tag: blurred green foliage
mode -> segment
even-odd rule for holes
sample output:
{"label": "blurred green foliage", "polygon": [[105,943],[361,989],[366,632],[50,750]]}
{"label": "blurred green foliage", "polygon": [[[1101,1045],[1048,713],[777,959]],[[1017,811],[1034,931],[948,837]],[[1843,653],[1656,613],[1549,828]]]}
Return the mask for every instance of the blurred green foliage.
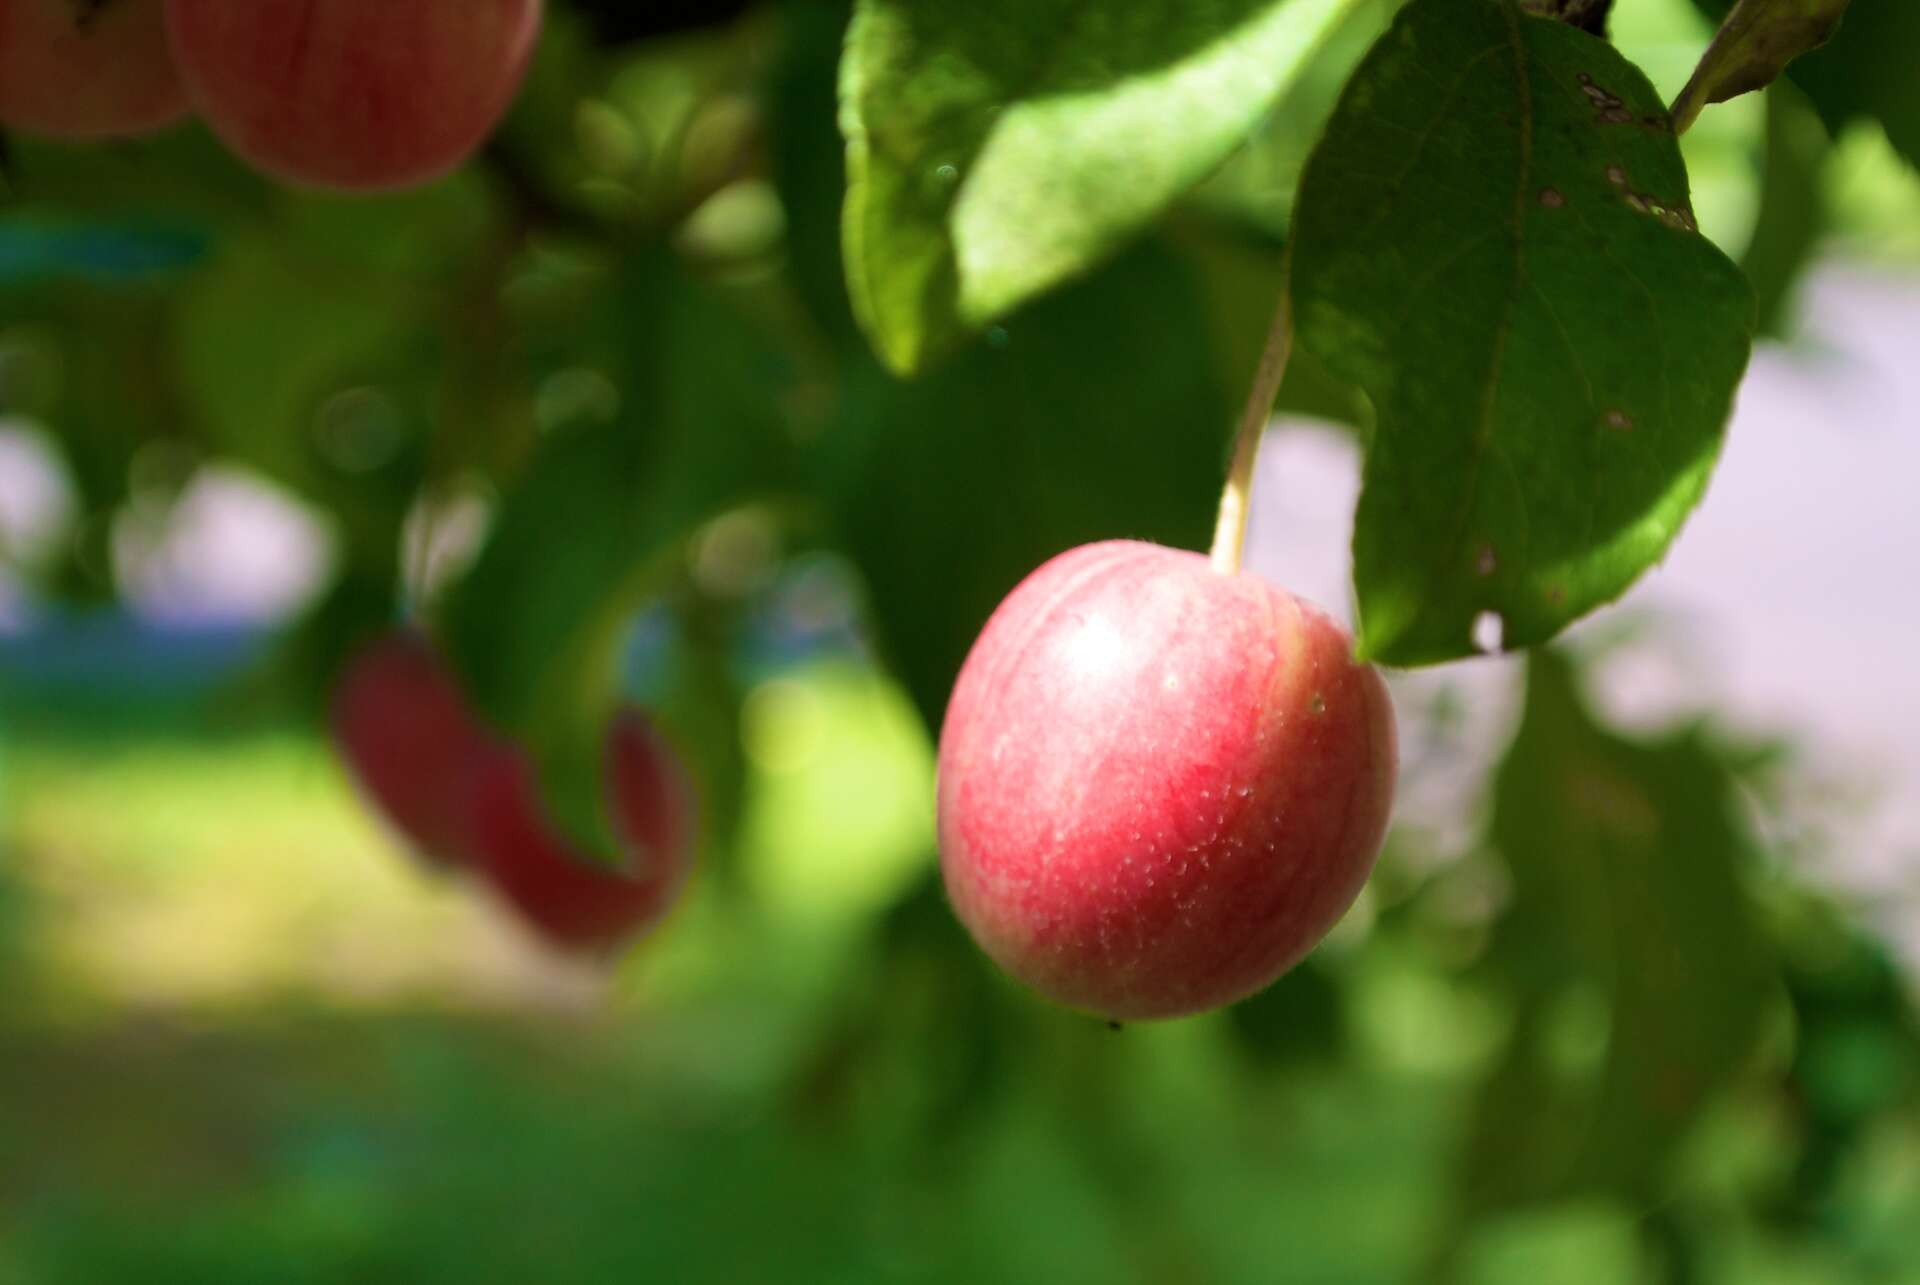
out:
{"label": "blurred green foliage", "polygon": [[[474,899],[414,871],[374,834],[322,747],[283,735],[60,729],[50,713],[10,740],[5,895],[10,987],[0,1020],[0,1276],[13,1282],[297,1279],[317,1281],[1027,1281],[1043,1274],[1139,1281],[1906,1281],[1920,1256],[1920,1018],[1887,951],[1770,857],[1746,827],[1738,795],[1765,787],[1750,758],[1699,728],[1647,742],[1606,729],[1585,709],[1568,659],[1542,655],[1480,839],[1443,860],[1390,849],[1366,935],[1346,933],[1265,993],[1220,1015],[1115,1031],[1035,1002],[985,966],[928,876],[930,751],[905,696],[863,664],[834,658],[778,666],[750,684],[742,730],[747,818],[733,881],[713,879],[584,1011]],[[517,959],[534,991],[500,990],[502,964]]]}
{"label": "blurred green foliage", "polygon": [[[0,186],[0,416],[48,429],[78,508],[47,550],[0,552],[55,628],[57,663],[0,668],[0,1285],[104,1281],[1329,1281],[1920,1281],[1920,1019],[1888,948],[1756,831],[1774,770],[1706,725],[1651,739],[1614,730],[1585,705],[1577,657],[1536,657],[1515,738],[1486,789],[1485,833],[1440,852],[1397,838],[1361,911],[1307,964],[1226,1014],[1120,1032],[1041,1006],[991,972],[948,913],[932,871],[932,739],[953,673],[979,624],[1012,583],[1063,545],[1113,535],[1195,545],[1205,537],[1233,410],[1279,284],[1295,183],[1342,84],[1395,6],[1354,2],[1251,137],[1185,197],[1159,189],[1073,240],[1077,271],[1036,273],[963,320],[976,334],[923,380],[889,375],[857,323],[839,247],[846,174],[835,87],[851,6],[827,0],[649,6],[557,2],[535,72],[502,134],[462,173],[423,192],[353,201],[266,185],[194,129],[100,149],[8,139]],[[555,972],[467,890],[408,868],[358,810],[312,729],[341,659],[404,613],[429,619],[488,715],[538,749],[550,804],[576,834],[603,825],[581,758],[616,700],[645,699],[691,753],[707,807],[707,848],[692,900],[611,981]],[[1768,326],[1789,330],[1794,282],[1835,235],[1893,245],[1914,220],[1912,79],[1887,71],[1904,5],[1856,0],[1839,38],[1788,85],[1708,114],[1684,142],[1702,225],[1753,279]],[[118,530],[167,511],[212,465],[243,468],[308,505],[332,540],[330,583],[240,683],[145,673],[113,632]],[[1613,29],[1665,95],[1708,35],[1686,0],[1620,0]],[[1307,354],[1280,401],[1370,431],[1370,408]],[[491,534],[441,570],[424,551],[473,503]]]}

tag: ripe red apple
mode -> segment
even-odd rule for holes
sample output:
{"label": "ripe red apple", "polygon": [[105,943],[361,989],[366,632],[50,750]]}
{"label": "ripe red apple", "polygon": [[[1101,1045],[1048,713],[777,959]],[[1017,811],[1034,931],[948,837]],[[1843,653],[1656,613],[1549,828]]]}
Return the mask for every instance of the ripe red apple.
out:
{"label": "ripe red apple", "polygon": [[463,864],[473,815],[474,764],[479,757],[497,752],[451,676],[424,640],[412,634],[396,634],[369,645],[351,661],[333,698],[332,721],[336,744],[358,782],[392,824],[422,855],[439,864]]}
{"label": "ripe red apple", "polygon": [[188,104],[168,47],[163,0],[0,0],[0,124],[31,133],[67,139],[87,139],[144,134],[174,123],[187,113]]}
{"label": "ripe red apple", "polygon": [[559,947],[589,952],[609,951],[648,929],[672,906],[694,857],[697,807],[690,781],[676,753],[640,715],[630,711],[617,718],[607,741],[605,771],[616,827],[626,864],[621,869],[594,862],[573,850],[542,813],[528,764],[511,750],[494,753],[479,767],[473,855],[499,894],[542,938]]}
{"label": "ripe red apple", "polygon": [[345,189],[385,189],[425,182],[456,168],[480,145],[508,108],[529,62],[541,26],[542,0],[166,0],[175,56],[193,101],[209,124],[243,159],[266,172],[298,184]]}
{"label": "ripe red apple", "polygon": [[1384,836],[1396,772],[1395,728],[1389,697],[1376,671],[1352,660],[1349,634],[1316,608],[1249,574],[1221,574],[1200,554],[1118,540],[1071,549],[1033,572],[995,611],[962,667],[943,726],[939,755],[938,818],[943,874],[955,911],[985,951],[1011,974],[1057,1002],[1116,1019],[1172,1018],[1228,1004],[1267,985],[1310,950],[1346,911],[1366,880]]}

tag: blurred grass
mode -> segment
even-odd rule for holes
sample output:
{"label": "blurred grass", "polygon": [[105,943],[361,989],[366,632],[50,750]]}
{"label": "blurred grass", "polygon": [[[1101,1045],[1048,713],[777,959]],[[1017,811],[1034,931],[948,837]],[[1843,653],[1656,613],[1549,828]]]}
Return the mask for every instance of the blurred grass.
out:
{"label": "blurred grass", "polygon": [[[741,880],[703,880],[660,935],[609,976],[549,958],[469,887],[416,869],[360,808],[324,745],[283,731],[207,736],[47,724],[0,742],[0,906],[13,908],[0,952],[0,1285],[78,1282],[1028,1282],[1384,1282],[1428,1279],[1477,1082],[1505,1044],[1512,1014],[1405,906],[1384,905],[1265,995],[1222,1016],[1115,1031],[1031,1001],[995,976],[952,922],[930,875],[931,747],[900,692],[865,667],[838,658],[781,671],[749,692],[740,735],[750,771],[738,854]],[[1812,1229],[1763,1216],[1798,1154],[1792,1107],[1760,1076],[1701,1123],[1665,1210],[1581,1200],[1496,1219],[1470,1238],[1454,1278],[1483,1282],[1673,1280],[1650,1228],[1681,1222],[1697,1280],[1806,1282],[1920,1280],[1920,1123],[1884,1112]]]}

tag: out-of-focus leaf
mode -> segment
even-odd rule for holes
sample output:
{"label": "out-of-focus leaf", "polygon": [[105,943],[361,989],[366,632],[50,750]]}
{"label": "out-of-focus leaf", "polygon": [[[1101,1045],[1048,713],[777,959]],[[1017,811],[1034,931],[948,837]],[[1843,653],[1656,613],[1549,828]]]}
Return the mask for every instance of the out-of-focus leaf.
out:
{"label": "out-of-focus leaf", "polygon": [[873,368],[851,373],[849,394],[831,450],[835,467],[828,483],[848,549],[866,577],[881,642],[930,726],[938,728],[954,676],[980,626],[1005,594],[1050,556],[1093,539],[1127,537],[1202,548],[1224,470],[1223,453],[1231,412],[1207,340],[1205,311],[1189,274],[1158,244],[1148,244],[1084,283],[1011,318],[996,343],[980,347],[929,378],[901,384]]}
{"label": "out-of-focus leaf", "polygon": [[[1920,77],[1914,74],[1916,50],[1920,50],[1920,7],[1907,0],[1861,0],[1849,6],[1837,32],[1823,46],[1793,61],[1786,75],[1806,93],[1831,131],[1837,133],[1859,117],[1878,121],[1891,143],[1909,162],[1920,166]],[[1719,22],[1731,11],[1730,0],[1695,0],[1696,6],[1712,21]]]}
{"label": "out-of-focus leaf", "polygon": [[1754,300],[1738,269],[1694,229],[1682,159],[1652,86],[1607,43],[1556,21],[1526,16],[1509,0],[1413,0],[1353,78],[1303,179],[1295,221],[1293,279],[1300,347],[1370,396],[1377,415],[1353,537],[1362,653],[1396,664],[1436,663],[1472,654],[1475,618],[1497,612],[1509,647],[1536,644],[1623,591],[1663,554],[1705,487],[1749,348]]}
{"label": "out-of-focus leaf", "polygon": [[366,282],[290,255],[279,239],[264,232],[229,237],[208,264],[177,291],[172,332],[173,359],[184,401],[201,438],[218,454],[243,463],[327,508],[338,520],[347,558],[370,572],[395,560],[403,517],[422,479],[433,421],[432,373],[440,356],[427,299],[369,287]]}
{"label": "out-of-focus leaf", "polygon": [[815,1121],[841,1116],[884,1146],[923,1160],[931,1150],[963,1140],[967,1126],[998,1101],[1012,1083],[1020,1040],[1020,1004],[1004,981],[978,966],[977,948],[954,918],[937,874],[921,881],[892,907],[878,925],[878,948],[883,961],[868,969],[798,1079],[798,1107]]}
{"label": "out-of-focus leaf", "polygon": [[787,218],[790,275],[816,321],[839,341],[856,332],[840,252],[841,215],[845,191],[845,145],[835,125],[838,64],[850,8],[846,0],[794,0],[780,8],[784,39],[781,59],[771,79],[770,160]]}
{"label": "out-of-focus leaf", "polygon": [[[315,443],[316,421],[327,399],[353,386],[420,331],[425,302],[369,288],[320,266],[289,261],[276,237],[263,233],[228,238],[209,265],[181,290],[176,329],[181,378],[205,432],[220,449],[309,495],[321,487],[314,475],[324,467]],[[366,459],[383,452],[386,444],[368,441]]]}
{"label": "out-of-focus leaf", "polygon": [[1738,0],[1726,17],[1693,74],[1676,99],[1672,111],[1674,132],[1684,134],[1706,105],[1764,88],[1777,78],[1793,59],[1824,44],[1835,32],[1850,0]]}
{"label": "out-of-focus leaf", "polygon": [[704,520],[741,501],[776,492],[791,480],[791,454],[778,411],[784,370],[759,333],[714,291],[697,286],[660,254],[641,254],[622,269],[595,343],[613,352],[620,413],[611,421],[554,430],[504,497],[480,560],[446,601],[442,637],[482,711],[533,755],[552,816],[579,844],[607,856],[613,852],[602,789],[603,734],[619,700],[619,648],[633,610],[658,583],[663,560]]}
{"label": "out-of-focus leaf", "polygon": [[172,310],[167,294],[151,278],[109,285],[81,278],[44,281],[0,291],[0,329],[11,364],[31,370],[17,394],[24,404],[1,407],[0,412],[28,413],[45,424],[73,483],[78,507],[75,536],[61,552],[61,559],[45,569],[48,585],[59,598],[88,602],[107,599],[114,593],[113,518],[134,491],[137,462],[144,459],[163,467],[146,470],[157,491],[184,481],[192,466],[191,425],[171,362]]}
{"label": "out-of-focus leaf", "polygon": [[274,188],[266,180],[242,164],[202,126],[187,125],[144,138],[115,140],[111,144],[58,142],[8,134],[6,165],[0,172],[0,197],[37,216],[93,216],[120,219],[152,219],[174,224],[214,226],[259,215],[269,206]]}
{"label": "out-of-focus leaf", "polygon": [[1460,1208],[1465,1219],[1536,1202],[1597,1193],[1641,1202],[1652,1195],[1673,1149],[1707,1099],[1741,1067],[1753,1050],[1773,983],[1774,964],[1758,931],[1740,872],[1750,852],[1727,770],[1696,733],[1652,745],[1623,739],[1596,723],[1584,707],[1568,660],[1543,650],[1532,658],[1523,722],[1497,777],[1490,839],[1511,875],[1512,900],[1496,927],[1489,964],[1518,1004],[1515,1028],[1504,1058],[1481,1087],[1460,1168]]}
{"label": "out-of-focus leaf", "polygon": [[1264,990],[1227,1010],[1228,1027],[1241,1047],[1255,1060],[1270,1065],[1337,1063],[1346,1052],[1347,1035],[1340,987],[1324,966],[1311,957]]}
{"label": "out-of-focus leaf", "polygon": [[1211,0],[1174,6],[1089,5],[1080,0],[1002,0],[949,7],[898,0],[862,0],[856,6],[841,77],[842,126],[848,142],[848,185],[844,230],[848,281],[856,312],[885,363],[897,372],[917,372],[968,334],[1105,258],[1241,144],[1350,0]]}
{"label": "out-of-focus leaf", "polygon": [[288,702],[317,725],[324,721],[343,668],[363,645],[399,626],[399,605],[403,599],[398,559],[349,558],[334,581],[293,625],[281,634],[262,662],[240,686],[239,697],[263,703]]}
{"label": "out-of-focus leaf", "polygon": [[214,448],[324,505],[340,520],[348,554],[368,574],[382,574],[394,557],[400,524],[424,481],[452,457],[482,451],[501,420],[523,413],[514,389],[500,384],[497,346],[501,268],[496,212],[479,184],[464,176],[422,190],[358,201],[320,194],[286,192],[275,199],[272,217],[229,227],[210,259],[178,289],[174,345],[181,382],[198,427]]}
{"label": "out-of-focus leaf", "polygon": [[[1250,387],[1255,377],[1278,301],[1286,283],[1285,252],[1280,246],[1250,234],[1243,228],[1192,218],[1174,220],[1168,231],[1168,242],[1195,271],[1212,316],[1212,347],[1225,389]],[[1357,388],[1334,379],[1319,360],[1296,348],[1288,363],[1272,409],[1278,414],[1305,416],[1356,427],[1369,423],[1369,408]]]}
{"label": "out-of-focus leaf", "polygon": [[1822,184],[1829,143],[1820,124],[1795,86],[1782,82],[1768,92],[1765,152],[1758,218],[1740,262],[1757,295],[1759,334],[1782,338],[1790,325],[1794,292],[1819,247],[1830,220]]}
{"label": "out-of-focus leaf", "polygon": [[1897,959],[1869,930],[1846,920],[1832,905],[1806,892],[1782,890],[1781,904],[1769,921],[1781,956],[1785,986],[1794,1010],[1795,1040],[1786,1078],[1802,1143],[1791,1183],[1771,1213],[1780,1222],[1803,1225],[1825,1216],[1859,1146],[1872,1140],[1876,1127],[1920,1090],[1920,1017]]}
{"label": "out-of-focus leaf", "polygon": [[[1248,226],[1276,241],[1285,235],[1301,172],[1349,77],[1399,9],[1402,0],[1355,0],[1283,91],[1275,105],[1248,140],[1184,198],[1179,207],[1199,211],[1231,223]],[[1256,327],[1255,343],[1265,333],[1264,325]]]}

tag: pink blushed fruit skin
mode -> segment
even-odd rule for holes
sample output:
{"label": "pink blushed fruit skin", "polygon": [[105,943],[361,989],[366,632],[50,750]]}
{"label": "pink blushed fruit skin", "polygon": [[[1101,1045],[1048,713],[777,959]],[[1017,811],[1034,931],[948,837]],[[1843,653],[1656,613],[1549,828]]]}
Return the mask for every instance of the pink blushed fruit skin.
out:
{"label": "pink blushed fruit skin", "polygon": [[1057,1003],[1117,1020],[1165,1019],[1215,1009],[1264,988],[1317,944],[1358,896],[1384,839],[1396,774],[1395,726],[1390,699],[1375,669],[1353,661],[1350,635],[1315,607],[1249,574],[1221,574],[1200,554],[1116,540],[1079,547],[1053,558],[1018,586],[993,614],[962,667],[943,726],[939,754],[938,821],[943,875],[951,904],[981,947],[1007,972]]}
{"label": "pink blushed fruit skin", "polygon": [[474,804],[472,794],[476,761],[494,751],[483,727],[470,712],[461,691],[424,639],[410,634],[394,634],[369,645],[354,656],[333,695],[331,721],[335,743],[361,789],[419,854],[440,865],[463,865]]}
{"label": "pink blushed fruit skin", "polygon": [[675,903],[692,866],[697,847],[698,804],[691,780],[675,750],[637,710],[617,714],[607,736],[603,768],[622,864],[604,864],[574,850],[545,814],[526,756],[483,725],[439,656],[422,636],[404,631],[379,639],[355,654],[334,693],[330,722],[338,749],[364,794],[417,853],[435,865],[469,869],[544,942],[564,951],[603,956],[652,928]]}
{"label": "pink blushed fruit skin", "polygon": [[256,168],[286,181],[311,187],[369,191],[417,185],[451,172],[474,152],[506,112],[530,61],[541,25],[543,0],[165,0],[175,58],[195,107],[225,143]]}
{"label": "pink blushed fruit skin", "polygon": [[72,141],[135,136],[157,131],[184,118],[189,102],[174,67],[166,33],[164,0],[111,0],[92,6],[84,0],[0,0],[0,125],[38,135]]}
{"label": "pink blushed fruit skin", "polygon": [[519,754],[502,750],[480,765],[473,842],[474,855],[496,892],[540,937],[556,947],[583,953],[608,953],[650,929],[674,903],[693,863],[698,807],[692,785],[676,753],[642,716],[628,711],[618,718],[608,737],[605,760],[607,787],[626,864],[621,870],[595,862],[573,851],[542,814],[529,767]]}

